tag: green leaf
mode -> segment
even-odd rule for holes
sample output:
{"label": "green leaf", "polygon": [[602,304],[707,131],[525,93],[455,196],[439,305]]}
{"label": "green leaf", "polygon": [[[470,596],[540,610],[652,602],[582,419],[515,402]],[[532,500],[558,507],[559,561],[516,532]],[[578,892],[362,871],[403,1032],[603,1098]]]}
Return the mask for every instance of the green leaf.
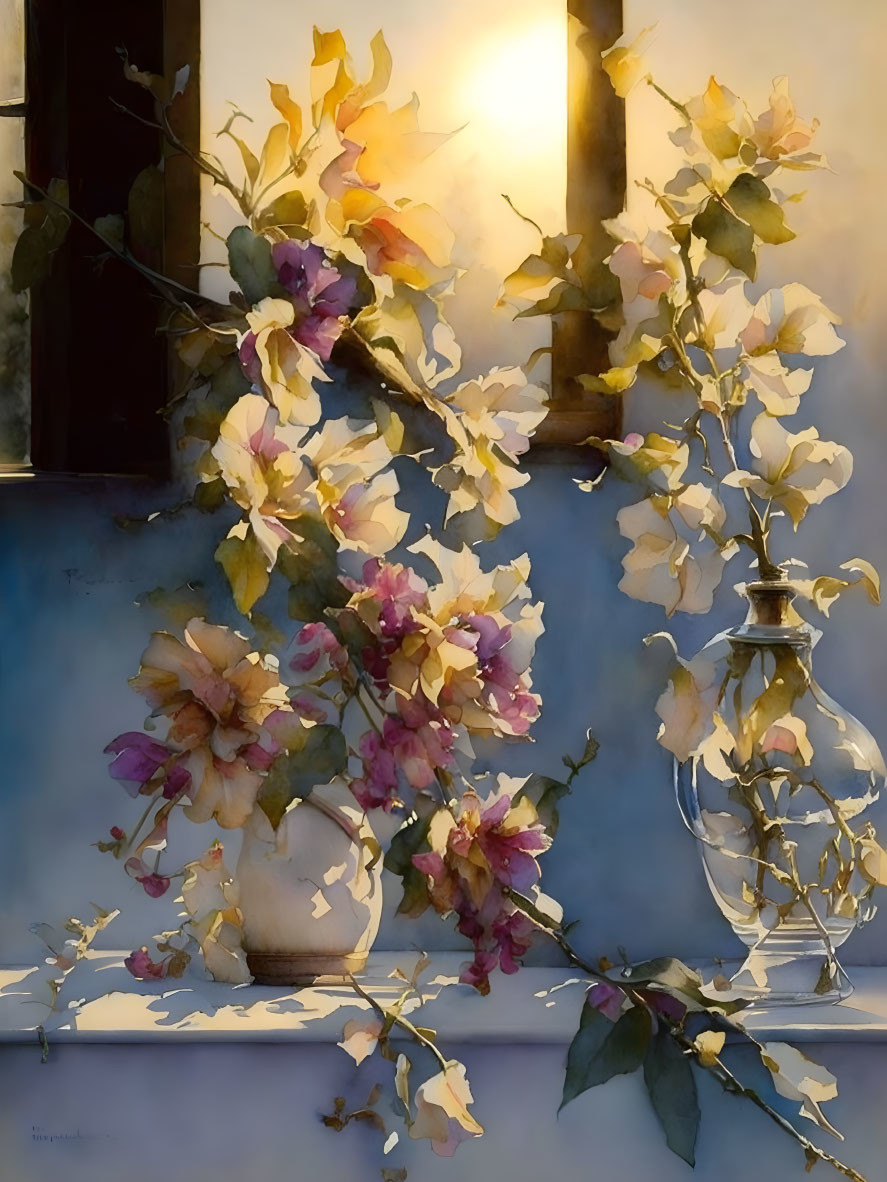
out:
{"label": "green leaf", "polygon": [[665,1133],[668,1147],[691,1166],[695,1166],[695,1147],[700,1118],[696,1085],[690,1060],[664,1027],[660,1027],[650,1041],[643,1063],[645,1083],[654,1109]]}
{"label": "green leaf", "polygon": [[257,797],[257,803],[266,815],[272,826],[276,829],[286,810],[299,793],[294,790],[295,771],[300,755],[287,753],[279,756],[264,779]]}
{"label": "green leaf", "polygon": [[258,227],[261,229],[269,227],[282,227],[289,230],[295,227],[303,228],[308,214],[308,206],[302,193],[296,190],[292,190],[279,196],[261,211],[258,218]]}
{"label": "green leaf", "polygon": [[556,315],[564,312],[577,310],[588,311],[589,307],[588,299],[582,289],[571,282],[562,281],[557,283],[547,295],[516,315],[514,319],[543,315]]}
{"label": "green leaf", "polygon": [[613,1023],[586,1001],[583,1008],[579,1029],[569,1048],[566,1073],[561,1108],[588,1089],[605,1083],[616,1075],[632,1073],[641,1065],[650,1039],[651,1021],[647,1010],[636,1006],[621,1015],[617,1022]]}
{"label": "green leaf", "polygon": [[797,236],[786,226],[783,210],[772,198],[770,190],[764,181],[750,173],[744,173],[739,175],[725,194],[726,200],[735,214],[749,224],[760,239],[767,244],[779,244],[790,241]]}
{"label": "green leaf", "polygon": [[207,599],[201,583],[183,583],[172,590],[159,586],[138,595],[135,601],[140,608],[153,610],[158,613],[165,626],[171,626],[177,630],[182,630],[193,617],[207,617],[209,611]]}
{"label": "green leaf", "polygon": [[226,537],[215,550],[215,559],[223,568],[228,578],[235,604],[241,613],[248,614],[255,603],[267,590],[270,579],[265,555],[258,543],[254,533],[250,530],[244,539],[234,536]]}
{"label": "green leaf", "polygon": [[654,985],[679,994],[685,999],[706,1007],[712,1003],[701,994],[702,977],[678,959],[669,957],[659,957],[634,965],[613,977],[620,982],[638,986]]}
{"label": "green leaf", "polygon": [[375,645],[374,634],[358,615],[352,609],[347,609],[338,613],[335,618],[335,628],[341,641],[347,648],[352,658],[358,665],[362,667],[362,654],[365,649]]}
{"label": "green leaf", "polygon": [[39,227],[25,226],[15,245],[11,266],[11,278],[12,290],[17,293],[25,291],[49,272],[51,255],[46,238]]}
{"label": "green leaf", "polygon": [[297,747],[276,759],[264,780],[256,800],[275,828],[293,800],[307,796],[315,785],[327,783],[346,768],[348,756],[345,738],[340,728],[327,724],[321,724],[302,730]]}
{"label": "green leaf", "polygon": [[94,224],[95,231],[113,247],[122,252],[124,248],[124,220],[121,214],[108,214],[96,218]]}
{"label": "green leaf", "polygon": [[127,206],[128,239],[130,248],[138,260],[150,263],[162,249],[164,234],[164,177],[156,165],[150,165],[137,174],[129,192]]}
{"label": "green leaf", "polygon": [[25,225],[16,243],[11,264],[11,283],[14,292],[22,292],[49,273],[53,255],[65,240],[71,220],[65,212],[43,201],[25,205]]}
{"label": "green leaf", "polygon": [[327,608],[342,608],[351,596],[340,581],[337,560],[338,546],[322,520],[305,515],[294,520],[291,528],[300,537],[292,547],[281,547],[277,561],[278,568],[291,585],[287,607],[291,618],[304,622],[314,622],[326,619]]}
{"label": "green leaf", "polygon": [[429,905],[425,875],[412,864],[412,856],[427,847],[427,836],[432,814],[415,817],[396,833],[384,858],[384,868],[401,878],[403,883],[403,895],[396,912],[414,918],[422,914]]}
{"label": "green leaf", "polygon": [[577,764],[580,769],[595,759],[600,749],[600,745],[590,729],[586,732],[586,744],[582,755]]}
{"label": "green leaf", "polygon": [[271,618],[265,614],[254,610],[249,618],[256,646],[264,651],[272,648],[285,646],[287,642],[287,636],[275,626]]}
{"label": "green leaf", "polygon": [[235,349],[222,362],[212,373],[209,398],[224,417],[237,400],[250,389],[250,382],[244,373]]}
{"label": "green leaf", "polygon": [[247,226],[237,226],[229,235],[227,241],[229,264],[232,277],[240,288],[249,304],[255,305],[277,288],[277,274],[272,262],[271,245],[267,238],[254,234]]}
{"label": "green leaf", "polygon": [[754,247],[754,232],[750,225],[740,220],[715,197],[711,197],[691,223],[694,234],[705,241],[712,252],[724,258],[733,266],[742,271],[754,280],[756,273],[756,257]]}
{"label": "green leaf", "polygon": [[744,1008],[750,1003],[741,999],[728,1002],[707,997],[701,990],[702,982],[701,976],[678,959],[669,957],[659,957],[638,964],[611,976],[615,983],[646,987],[651,985],[676,995],[693,1010],[708,1010],[729,1014]]}
{"label": "green leaf", "polygon": [[528,797],[536,807],[539,819],[551,837],[555,837],[559,824],[559,816],[557,806],[560,800],[571,792],[570,785],[551,777],[534,773],[514,797],[516,804],[522,796]]}
{"label": "green leaf", "polygon": [[211,513],[217,510],[224,503],[227,487],[222,477],[218,477],[211,481],[197,483],[192,499],[196,508],[205,513]]}

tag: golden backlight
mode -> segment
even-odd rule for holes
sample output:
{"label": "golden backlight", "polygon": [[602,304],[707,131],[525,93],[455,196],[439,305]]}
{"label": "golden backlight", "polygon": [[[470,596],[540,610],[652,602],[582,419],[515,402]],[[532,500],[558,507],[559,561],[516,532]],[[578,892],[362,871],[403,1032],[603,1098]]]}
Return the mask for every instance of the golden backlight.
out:
{"label": "golden backlight", "polygon": [[544,188],[551,185],[552,178],[547,168],[539,166],[540,158],[551,163],[565,158],[567,45],[565,20],[562,12],[550,11],[540,19],[530,17],[530,22],[515,26],[510,23],[490,32],[475,48],[454,78],[452,85],[465,91],[472,110],[471,120],[487,139],[494,159],[509,173],[516,164],[533,160],[534,185]]}

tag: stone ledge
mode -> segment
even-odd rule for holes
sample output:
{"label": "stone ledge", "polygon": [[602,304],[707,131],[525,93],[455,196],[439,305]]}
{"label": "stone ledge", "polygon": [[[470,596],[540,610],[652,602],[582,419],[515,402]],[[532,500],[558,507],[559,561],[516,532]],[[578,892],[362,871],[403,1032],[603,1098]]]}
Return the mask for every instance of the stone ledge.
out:
{"label": "stone ledge", "polygon": [[[292,989],[262,986],[230,986],[189,976],[180,981],[134,982],[123,966],[123,952],[92,952],[72,973],[62,996],[78,999],[75,1006],[51,1015],[40,999],[46,995],[42,966],[0,968],[0,1042],[33,1042],[41,1024],[51,1041],[76,1043],[257,1042],[338,1042],[346,1021],[366,1014],[370,1005],[347,986],[317,986]],[[421,1024],[435,1028],[443,1045],[471,1043],[556,1045],[569,1043],[576,1029],[584,982],[564,968],[525,968],[513,976],[495,975],[491,994],[484,999],[469,987],[452,984],[465,957],[463,953],[436,953],[422,978]],[[804,1042],[887,1042],[887,967],[851,967],[848,972],[856,987],[852,996],[838,1005],[786,1007],[749,1011],[744,1024],[756,1037]],[[360,986],[382,1003],[398,997],[401,988],[391,975],[398,967],[409,976],[417,960],[416,952],[374,952]],[[416,1012],[415,1002],[404,1013]]]}

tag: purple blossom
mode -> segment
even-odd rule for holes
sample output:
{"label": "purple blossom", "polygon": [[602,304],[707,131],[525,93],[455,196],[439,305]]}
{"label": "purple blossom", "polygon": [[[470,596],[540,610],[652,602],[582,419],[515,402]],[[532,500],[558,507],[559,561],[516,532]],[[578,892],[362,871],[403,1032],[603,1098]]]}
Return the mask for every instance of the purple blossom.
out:
{"label": "purple blossom", "polygon": [[140,732],[126,732],[115,739],[104,749],[105,753],[117,754],[108,769],[111,777],[121,782],[130,796],[136,797],[147,783],[152,780],[158,770],[171,756],[171,751],[163,744]]}
{"label": "purple blossom", "polygon": [[153,898],[158,898],[165,894],[169,888],[171,880],[167,877],[161,875],[154,871],[150,871],[141,858],[137,857],[130,857],[124,865],[126,872],[138,882],[149,896]]}
{"label": "purple blossom", "polygon": [[272,246],[272,260],[278,275],[278,280],[290,295],[295,309],[295,322],[291,333],[297,341],[313,351],[324,361],[329,360],[332,349],[342,330],[340,317],[346,316],[357,295],[356,280],[343,275],[331,264],[322,248],[313,243],[305,243],[291,239]]}
{"label": "purple blossom", "polygon": [[617,986],[606,982],[600,982],[591,986],[586,996],[587,1004],[601,1013],[614,1022],[619,1018],[625,997],[624,991]]}

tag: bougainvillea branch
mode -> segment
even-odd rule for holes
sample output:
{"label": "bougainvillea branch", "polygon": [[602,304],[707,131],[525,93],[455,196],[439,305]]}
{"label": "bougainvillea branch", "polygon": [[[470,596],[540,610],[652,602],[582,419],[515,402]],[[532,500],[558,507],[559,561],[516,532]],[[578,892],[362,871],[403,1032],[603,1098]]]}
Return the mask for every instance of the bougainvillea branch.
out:
{"label": "bougainvillea branch", "polygon": [[[519,910],[556,943],[570,964],[604,988],[606,998],[600,1005],[612,1004],[612,991],[616,991],[648,1014],[651,1028],[662,1030],[700,1068],[712,1075],[726,1092],[749,1101],[803,1148],[808,1163],[823,1162],[854,1182],[867,1182],[862,1175],[809,1140],[785,1117],[771,1106],[752,1088],[742,1084],[717,1055],[710,1052],[705,1042],[686,1034],[684,1023],[692,1011],[687,1003],[696,1003],[694,1012],[705,1012],[710,1029],[722,1029],[740,1041],[746,1041],[766,1054],[761,1044],[745,1032],[740,1022],[727,1019],[724,1009],[718,1007],[716,995],[701,999],[698,975],[676,961],[649,962],[657,967],[660,979],[654,975],[647,982],[655,991],[667,991],[678,1000],[678,1011],[670,1010],[647,989],[637,987],[630,982],[644,975],[637,967],[625,970],[628,982],[591,964],[578,953],[565,935],[561,924],[552,920],[530,901],[509,888],[504,891]],[[613,1063],[613,1074],[625,1067]],[[595,989],[593,985],[589,995],[594,997]]]}
{"label": "bougainvillea branch", "polygon": [[[497,972],[516,973],[540,929],[591,980],[567,1063],[564,1103],[617,1072],[641,1067],[670,1148],[692,1163],[699,1115],[691,1062],[758,1107],[816,1159],[861,1182],[860,1176],[812,1144],[719,1060],[739,999],[704,991],[698,974],[667,958],[611,975],[574,952],[554,901],[541,894],[541,859],[557,836],[558,806],[598,748],[589,731],[581,757],[565,757],[566,777],[475,775],[473,740],[526,741],[542,707],[531,676],[535,647],[543,632],[542,605],[532,600],[527,554],[491,566],[476,548],[520,517],[515,493],[530,479],[519,463],[546,412],[547,392],[513,364],[466,376],[448,312],[459,270],[453,232],[440,212],[409,194],[413,169],[451,137],[420,129],[417,98],[390,108],[391,57],[381,32],[371,42],[372,71],[361,79],[340,31],[315,30],[309,102],[303,110],[284,83],[268,82],[272,123],[260,142],[247,142],[258,125],[235,109],[210,152],[178,135],[175,106],[190,81],[187,67],[164,79],[123,63],[128,79],[151,92],[165,151],[186,155],[232,203],[238,223],[224,240],[228,301],[209,300],[139,262],[131,217],[88,222],[63,199],[64,187],[25,185],[30,219],[16,268],[55,252],[71,218],[91,231],[109,255],[137,269],[166,301],[164,324],[186,377],[168,405],[189,500],[216,529],[214,561],[241,630],[209,621],[203,607],[152,633],[131,684],[151,712],[142,730],[125,731],[109,742],[110,775],[142,810],[131,832],[115,824],[99,846],[152,898],[166,898],[181,879],[180,923],[126,956],[125,967],[139,981],[181,977],[198,955],[215,980],[249,982],[244,876],[228,866],[220,839],[182,867],[165,867],[169,827],[182,819],[283,849],[292,823],[324,813],[368,880],[379,875],[380,844],[371,827],[395,829],[383,861],[404,885],[398,913],[411,918],[430,908],[455,925],[472,949],[458,979],[486,995]],[[755,272],[757,243],[789,240],[782,207],[768,180],[774,171],[822,166],[781,84],[766,114],[754,121],[735,97],[713,82],[703,96],[683,104],[660,92],[683,122],[676,139],[689,164],[662,193],[645,184],[668,225],[648,232],[624,216],[604,224],[616,245],[589,289],[573,268],[577,237],[542,234],[540,251],[504,280],[502,297],[530,316],[588,307],[615,333],[607,371],[578,379],[588,390],[622,394],[654,370],[686,385],[696,406],[677,433],[604,441],[613,471],[638,483],[644,499],[619,512],[620,530],[632,541],[622,589],[673,611],[704,612],[740,545],[755,553],[760,578],[775,577],[770,531],[780,508],[794,523],[849,479],[849,452],[809,431],[790,435],[778,420],[796,410],[809,376],[782,364],[782,353],[828,354],[839,348],[835,315],[797,283],[750,304],[743,291]],[[352,975],[352,985],[373,1012],[369,1023],[348,1024],[341,1045],[358,1063],[375,1049],[395,1064],[394,1086],[411,1136],[450,1156],[462,1140],[481,1135],[463,1063],[444,1057],[430,1032],[410,1019],[422,961],[393,1007],[381,1007]],[[687,735],[686,720],[710,714],[712,685],[699,665],[681,659],[660,709],[664,744],[677,752],[720,751],[716,729]],[[819,1104],[835,1094],[831,1075],[782,1043],[756,1044],[778,1090],[829,1132]],[[415,532],[398,473],[410,462],[423,469],[443,508],[442,537]],[[844,827],[851,862],[836,849],[837,878],[861,864],[865,897],[887,860],[874,837]],[[774,876],[782,873],[815,915],[808,884],[772,825],[765,832],[789,866],[752,854]],[[800,750],[806,736],[770,710],[759,722],[774,751]],[[435,1073],[413,1089],[411,1058],[389,1045],[395,1027],[434,1060]],[[739,411],[754,397],[764,408],[751,427],[751,471],[734,439]],[[639,73],[631,47],[618,47],[604,62],[620,89]],[[355,356],[369,373],[345,406],[336,365]],[[378,1118],[375,1096],[350,1115],[338,1100],[329,1127]],[[826,606],[854,580],[814,579],[808,593]],[[720,496],[735,490],[750,523],[734,530]],[[876,575],[856,559],[853,573],[876,595]],[[262,615],[285,597],[288,623]],[[319,884],[311,920],[330,907]],[[753,799],[758,780],[746,777],[740,786]],[[709,482],[690,479],[694,462]]]}

